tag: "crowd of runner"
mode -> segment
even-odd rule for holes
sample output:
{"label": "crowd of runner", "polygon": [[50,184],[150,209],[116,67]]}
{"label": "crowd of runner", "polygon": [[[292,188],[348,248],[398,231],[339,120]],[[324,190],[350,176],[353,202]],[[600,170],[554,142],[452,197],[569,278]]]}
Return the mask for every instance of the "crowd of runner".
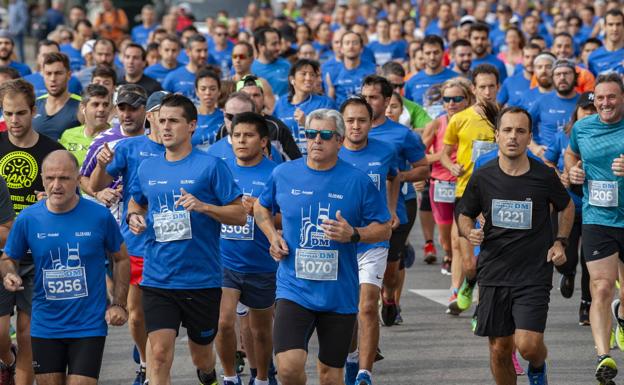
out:
{"label": "crowd of runner", "polygon": [[[479,292],[471,323],[475,334],[488,337],[491,372],[496,385],[515,384],[523,374],[531,385],[548,384],[544,336],[553,277],[562,297],[572,298],[580,263],[579,325],[591,325],[598,362],[586,364],[601,385],[613,385],[618,369],[609,352],[616,345],[624,351],[624,311],[620,306],[624,276],[624,7],[619,0],[531,2],[458,1],[286,2],[278,6],[251,2],[244,18],[231,18],[224,12],[196,21],[187,3],[159,15],[151,3],[142,7],[140,24],[130,28],[126,13],[108,0],[89,19],[85,8],[55,2],[47,22],[57,24],[36,43],[36,68],[25,65],[22,33],[16,29],[25,2],[18,0],[9,5],[9,30],[0,30],[0,241],[3,251],[0,263],[0,385],[97,384],[109,325],[129,327],[137,366],[135,384],[170,385],[176,337],[183,326],[199,384],[240,385],[245,356],[252,385],[305,385],[308,344],[314,332],[318,339],[318,376],[321,384],[373,385],[373,363],[384,357],[379,349],[380,328],[403,324],[400,300],[407,272],[416,259],[439,265],[441,274],[451,276],[447,315],[471,311],[475,287]],[[424,246],[408,244],[410,231],[422,231]],[[529,364],[525,371],[516,359],[519,353]]]}

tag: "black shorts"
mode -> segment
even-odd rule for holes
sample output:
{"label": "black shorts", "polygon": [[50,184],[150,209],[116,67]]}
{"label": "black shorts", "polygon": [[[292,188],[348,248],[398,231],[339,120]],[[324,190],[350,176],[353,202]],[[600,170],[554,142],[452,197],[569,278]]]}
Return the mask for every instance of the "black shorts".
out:
{"label": "black shorts", "polygon": [[276,281],[276,273],[272,272],[258,273],[243,273],[228,269],[223,267],[223,278],[222,287],[227,288],[234,289],[240,292],[239,302],[250,308],[260,310],[270,308],[275,303]]}
{"label": "black shorts", "polygon": [[180,325],[187,329],[188,338],[195,343],[201,345],[209,345],[217,335],[221,294],[221,288],[196,289],[188,290],[164,289],[142,286],[142,297],[147,333],[165,329],[174,329],[178,334]]}
{"label": "black shorts", "polygon": [[3,285],[0,284],[0,316],[12,315],[17,306],[18,311],[22,311],[31,316],[33,290],[35,269],[33,264],[29,264],[27,265],[20,265],[18,272],[22,280],[24,290],[13,292],[6,290]]}
{"label": "black shorts", "polygon": [[351,338],[357,314],[343,314],[328,312],[318,312],[307,309],[294,302],[284,299],[278,299],[276,305],[273,334],[273,344],[275,354],[297,349],[308,351],[308,343],[315,329],[317,334],[319,347],[318,359],[324,364],[333,368],[342,368],[345,364],[351,342]]}
{"label": "black shorts", "polygon": [[419,193],[419,207],[418,207],[420,211],[432,211],[432,210],[429,191],[431,185],[429,180],[427,180],[423,192]]}
{"label": "black shorts", "polygon": [[587,262],[598,260],[605,258],[615,253],[619,253],[619,259],[624,262],[624,228],[620,228],[607,226],[587,224],[583,224],[582,229],[582,245],[584,256]]}
{"label": "black shorts", "polygon": [[498,337],[504,337],[513,335],[516,329],[526,330],[543,333],[545,329],[549,304],[551,286],[524,286],[520,287],[498,286],[479,286],[479,302],[477,308],[477,327],[474,333],[479,336]]}
{"label": "black shorts", "polygon": [[417,212],[417,199],[411,199],[405,202],[407,214],[408,222],[400,225],[393,231],[390,240],[390,245],[388,255],[388,262],[395,262],[401,260],[404,254],[405,245],[415,221]]}
{"label": "black shorts", "polygon": [[106,337],[103,336],[99,337],[69,338],[52,339],[32,337],[31,340],[33,359],[33,367],[35,374],[66,373],[69,375],[78,375],[98,379],[100,372]]}
{"label": "black shorts", "polygon": [[460,212],[460,205],[461,197],[456,197],[454,203],[454,216],[455,222],[457,222]]}

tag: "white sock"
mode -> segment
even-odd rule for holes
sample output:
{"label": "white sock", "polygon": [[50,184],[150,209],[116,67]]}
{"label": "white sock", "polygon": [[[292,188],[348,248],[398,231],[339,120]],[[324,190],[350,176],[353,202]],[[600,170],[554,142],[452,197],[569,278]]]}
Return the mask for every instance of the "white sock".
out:
{"label": "white sock", "polygon": [[363,369],[362,369],[358,371],[358,376],[363,373],[365,374],[369,374],[367,375],[372,378],[372,373],[370,371]]}
{"label": "white sock", "polygon": [[260,380],[256,377],[254,380],[254,385],[268,385],[269,383],[268,379],[266,380]]}
{"label": "white sock", "polygon": [[144,361],[140,361],[140,365],[141,367],[146,368],[146,362]]}
{"label": "white sock", "polygon": [[224,382],[226,381],[230,381],[234,383],[238,384],[238,377],[236,376],[230,377],[224,376]]}
{"label": "white sock", "polygon": [[354,363],[358,362],[359,360],[359,352],[357,349],[356,351],[349,353],[347,357],[347,362]]}

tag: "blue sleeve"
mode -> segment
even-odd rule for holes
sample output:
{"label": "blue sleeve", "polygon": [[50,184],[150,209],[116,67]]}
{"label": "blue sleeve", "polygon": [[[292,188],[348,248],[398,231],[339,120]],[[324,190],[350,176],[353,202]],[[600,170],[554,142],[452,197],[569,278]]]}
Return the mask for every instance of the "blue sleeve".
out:
{"label": "blue sleeve", "polygon": [[544,154],[544,158],[547,160],[556,164],[558,161],[561,150],[561,137],[559,132],[554,139],[547,148]]}
{"label": "blue sleeve", "polygon": [[142,190],[141,181],[143,178],[143,167],[146,162],[142,162],[137,171],[137,177],[133,179],[128,187],[130,196],[140,205],[144,206],[148,204],[147,198],[145,196]]}
{"label": "blue sleeve", "polygon": [[271,174],[265,185],[264,189],[258,198],[259,203],[264,207],[270,210],[275,213],[280,211],[279,207],[276,201],[276,192],[275,171],[278,168],[275,168]]}
{"label": "blue sleeve", "polygon": [[399,160],[396,151],[393,151],[388,174],[389,176],[393,177],[398,175],[399,165]]}
{"label": "blue sleeve", "polygon": [[17,217],[11,228],[5,245],[4,252],[11,258],[15,260],[19,260],[27,253],[28,247],[27,229],[26,222],[28,216],[22,215]]}
{"label": "blue sleeve", "polygon": [[509,100],[508,83],[510,83],[506,80],[502,85],[502,86],[497,96],[497,102],[502,105],[506,104]]}
{"label": "blue sleeve", "polygon": [[106,173],[115,178],[120,177],[127,168],[126,158],[126,146],[116,146],[114,154],[113,159],[110,164],[106,168]]}
{"label": "blue sleeve", "polygon": [[211,169],[210,182],[211,180],[211,186],[214,193],[219,202],[223,205],[229,204],[242,195],[241,191],[235,181],[230,170],[224,161],[216,157],[216,161]]}
{"label": "blue sleeve", "polygon": [[411,130],[408,130],[403,146],[405,151],[406,158],[410,164],[419,161],[425,157],[425,148],[423,143],[419,135]]}
{"label": "blue sleeve", "polygon": [[498,67],[500,74],[500,82],[503,83],[507,78],[507,70],[505,64],[500,59],[498,62]]}
{"label": "blue sleeve", "polygon": [[589,57],[588,60],[588,68],[592,74],[596,77],[597,77],[598,71],[598,69],[597,69],[594,61],[592,60],[593,52],[592,52]]}
{"label": "blue sleeve", "polygon": [[284,162],[284,160],[281,153],[280,152],[274,145],[271,145],[271,160],[277,164],[280,164]]}
{"label": "blue sleeve", "polygon": [[414,101],[412,94],[412,78],[411,78],[406,82],[404,90],[405,91],[404,96],[406,98],[412,101]]}
{"label": "blue sleeve", "polygon": [[170,71],[164,79],[162,84],[162,88],[167,91],[172,92],[176,91],[174,89],[175,80],[171,75],[174,73]]}
{"label": "blue sleeve", "polygon": [[391,218],[390,214],[387,207],[386,202],[383,198],[380,191],[376,187],[370,178],[366,177],[367,181],[363,179],[361,190],[363,192],[361,212],[363,212],[361,225],[366,226],[373,222],[384,223],[388,222]]}
{"label": "blue sleeve", "polygon": [[121,246],[124,241],[118,224],[113,216],[110,212],[106,212],[105,235],[105,246],[106,250],[110,253],[115,253],[120,251]]}
{"label": "blue sleeve", "polygon": [[81,83],[80,82],[75,76],[71,76],[68,84],[69,92],[74,94],[81,95],[82,93],[83,88]]}

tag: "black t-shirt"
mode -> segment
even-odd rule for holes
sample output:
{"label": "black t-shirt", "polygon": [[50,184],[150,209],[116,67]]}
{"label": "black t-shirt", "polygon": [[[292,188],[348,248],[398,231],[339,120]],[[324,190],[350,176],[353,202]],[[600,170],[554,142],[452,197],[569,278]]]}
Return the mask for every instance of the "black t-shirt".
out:
{"label": "black t-shirt", "polygon": [[[144,74],[138,82],[131,84],[136,84],[142,86],[146,91],[148,96],[155,92],[163,90],[161,84],[157,81]],[[123,78],[119,83],[119,85],[130,84]]]}
{"label": "black t-shirt", "polygon": [[528,172],[519,176],[511,176],[506,174],[499,168],[498,157],[475,171],[468,183],[459,205],[460,213],[475,219],[481,212],[485,218],[484,237],[478,259],[477,276],[480,285],[489,286],[511,286],[552,285],[552,264],[546,261],[548,249],[553,245],[551,224],[550,205],[557,211],[563,210],[568,204],[570,197],[553,169],[529,157],[530,167]]}

